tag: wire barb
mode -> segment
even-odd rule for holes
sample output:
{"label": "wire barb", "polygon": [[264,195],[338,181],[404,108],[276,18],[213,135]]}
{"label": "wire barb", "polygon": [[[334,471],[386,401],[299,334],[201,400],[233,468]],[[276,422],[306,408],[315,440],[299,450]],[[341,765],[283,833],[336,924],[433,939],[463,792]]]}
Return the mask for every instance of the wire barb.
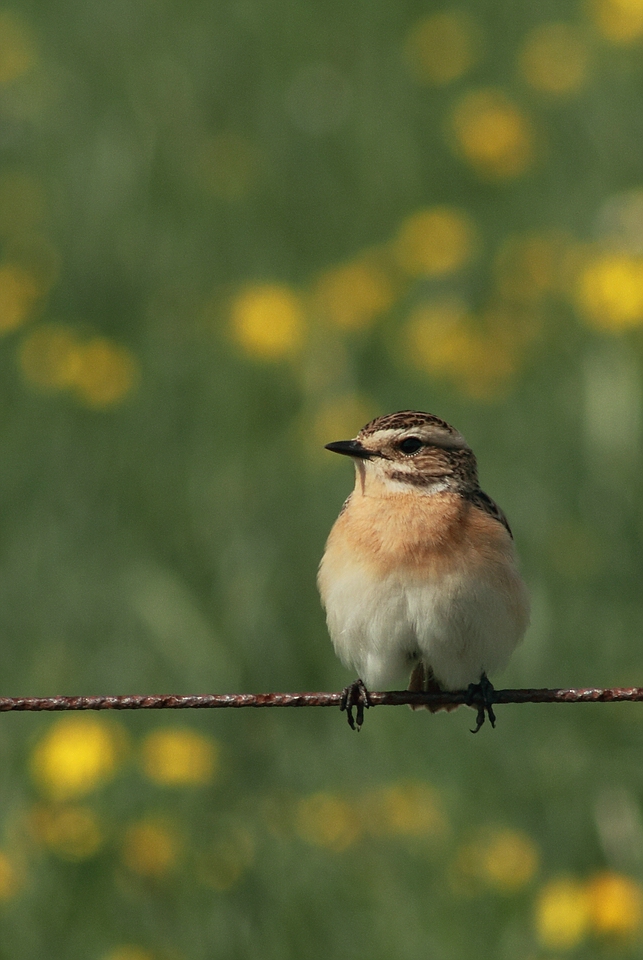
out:
{"label": "wire barb", "polygon": [[[162,695],[15,697],[0,697],[0,712],[19,711],[51,711],[169,709],[209,709],[255,707],[336,707],[341,705],[343,693],[315,692],[295,693],[223,694],[183,696],[179,695]],[[494,690],[490,697],[492,704],[523,703],[583,703],[643,701],[643,687],[626,688],[604,688],[516,689]],[[369,707],[404,704],[445,706],[467,704],[472,699],[469,691],[430,693],[405,691],[368,692]]]}

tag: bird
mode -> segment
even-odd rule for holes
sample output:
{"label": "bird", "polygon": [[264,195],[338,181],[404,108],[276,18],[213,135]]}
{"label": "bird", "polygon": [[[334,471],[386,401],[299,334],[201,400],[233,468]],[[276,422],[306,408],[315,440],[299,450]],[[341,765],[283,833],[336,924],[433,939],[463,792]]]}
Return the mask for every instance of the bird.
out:
{"label": "bird", "polygon": [[[370,689],[383,689],[411,671],[408,690],[431,692],[468,690],[468,703],[478,709],[476,733],[487,717],[494,726],[493,688],[488,677],[503,669],[527,630],[530,612],[529,594],[518,567],[512,532],[504,512],[479,486],[476,456],[460,432],[439,417],[425,412],[406,410],[378,417],[365,425],[353,439],[327,443],[325,449],[352,458],[355,468],[355,484],[329,534],[318,572],[318,586],[333,647],[344,665],[357,671],[359,678],[343,690],[341,705],[353,730],[361,727]],[[429,704],[432,713],[441,707]]]}

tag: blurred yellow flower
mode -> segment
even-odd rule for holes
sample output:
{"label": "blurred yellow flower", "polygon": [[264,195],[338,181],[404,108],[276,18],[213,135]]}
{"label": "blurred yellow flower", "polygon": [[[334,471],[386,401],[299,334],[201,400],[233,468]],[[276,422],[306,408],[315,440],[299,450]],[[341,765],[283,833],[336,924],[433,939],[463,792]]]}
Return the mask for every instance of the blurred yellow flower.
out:
{"label": "blurred yellow flower", "polygon": [[80,399],[88,406],[95,409],[103,409],[122,402],[137,384],[139,377],[138,363],[132,353],[125,347],[104,337],[96,337],[78,346],[73,377],[73,386]]}
{"label": "blurred yellow flower", "polygon": [[[324,403],[314,414],[312,436],[315,449],[320,453],[326,444],[335,440],[351,438],[368,422],[375,416],[373,404],[365,398],[352,394],[347,394]],[[306,427],[307,433],[310,426],[309,419],[306,417]],[[336,460],[327,460],[329,464]]]}
{"label": "blurred yellow flower", "polygon": [[643,0],[590,0],[589,11],[599,32],[610,41],[617,44],[627,44],[632,43],[643,37]]}
{"label": "blurred yellow flower", "polygon": [[163,818],[150,817],[133,824],[126,831],[123,844],[123,859],[129,869],[142,876],[156,878],[164,876],[174,868],[181,852],[181,844],[175,828]]}
{"label": "blurred yellow flower", "polygon": [[96,409],[106,408],[122,401],[135,385],[138,379],[138,368],[135,358],[126,348],[105,338],[97,337],[85,342],[79,340],[72,330],[61,325],[49,324],[37,328],[24,340],[19,352],[19,361],[23,374],[28,381],[43,389],[72,389],[85,404]]}
{"label": "blurred yellow flower", "polygon": [[457,10],[443,11],[425,16],[414,25],[408,35],[405,45],[405,57],[413,76],[418,82],[437,85],[443,85],[460,78],[471,69],[478,58],[480,42],[480,30],[478,25],[468,13]]}
{"label": "blurred yellow flower", "polygon": [[468,312],[465,304],[457,299],[420,304],[412,313],[403,331],[400,359],[433,376],[439,376],[450,380],[459,388],[479,399],[491,398],[503,389],[517,368],[518,358],[515,341],[509,330],[501,336],[494,331],[482,329]]}
{"label": "blurred yellow flower", "polygon": [[0,84],[6,84],[16,80],[32,68],[37,59],[35,44],[25,23],[17,14],[9,10],[2,10],[0,14]]}
{"label": "blurred yellow flower", "polygon": [[380,315],[391,307],[395,298],[395,292],[391,278],[380,265],[367,259],[362,259],[338,266],[322,274],[315,286],[313,295],[315,308],[333,324],[343,329],[350,330],[362,329],[368,326]]}
{"label": "blurred yellow flower", "polygon": [[300,837],[311,844],[329,849],[335,852],[341,852],[356,842],[361,832],[361,825],[355,809],[344,799],[334,794],[321,792],[310,795],[299,802],[296,815],[296,828]]}
{"label": "blurred yellow flower", "polygon": [[519,59],[520,69],[527,83],[536,90],[553,95],[562,95],[574,93],[584,85],[588,77],[589,59],[589,47],[582,31],[574,25],[560,22],[553,22],[539,25],[529,32],[525,40]]}
{"label": "blurred yellow flower", "polygon": [[233,201],[241,199],[248,194],[256,181],[258,166],[258,150],[246,137],[231,131],[226,131],[205,139],[197,148],[194,164],[194,169],[197,179],[206,191],[223,200]]}
{"label": "blurred yellow flower", "polygon": [[149,951],[134,945],[126,944],[115,947],[103,956],[100,960],[154,960],[154,955]]}
{"label": "blurred yellow flower", "polygon": [[643,257],[636,257],[625,254],[609,253],[591,259],[581,270],[578,278],[576,290],[576,304],[582,316],[594,327],[611,331],[619,331],[640,325],[643,321]]}
{"label": "blurred yellow flower", "polygon": [[482,831],[477,839],[470,843],[464,845],[458,850],[452,874],[457,885],[472,883],[489,887],[502,893],[511,894],[521,889],[532,880],[538,870],[540,857],[536,845],[524,832],[508,828],[496,828]]}
{"label": "blurred yellow flower", "polygon": [[200,874],[204,883],[218,891],[223,891],[231,888],[241,877],[253,861],[255,847],[253,837],[247,829],[240,827],[230,831],[228,835],[217,840],[202,856],[200,860]]}
{"label": "blurred yellow flower", "polygon": [[406,782],[381,788],[365,799],[369,812],[369,828],[377,833],[388,833],[396,835],[414,837],[441,837],[448,831],[448,823],[437,790],[423,783]]}
{"label": "blurred yellow flower", "polygon": [[451,118],[451,127],[458,150],[481,176],[492,179],[512,178],[521,175],[532,165],[535,152],[535,137],[531,122],[524,112],[512,102],[503,91],[496,89],[484,89],[467,93],[456,105]]}
{"label": "blurred yellow flower", "polygon": [[91,717],[70,717],[58,721],[52,726],[36,746],[31,757],[31,769],[33,777],[42,791],[54,800],[64,800],[88,793],[115,775],[122,750],[124,738],[123,731],[112,723],[107,724]]}
{"label": "blurred yellow flower", "polygon": [[561,878],[549,882],[542,888],[537,899],[535,915],[535,925],[539,941],[544,948],[551,951],[562,950],[571,950],[580,944],[587,934],[590,919],[589,900],[585,886],[580,882],[572,878]]}
{"label": "blurred yellow flower", "polygon": [[59,389],[71,386],[74,382],[79,365],[78,341],[70,329],[60,325],[47,324],[33,331],[22,343],[19,353],[19,359],[22,372],[26,379],[40,388],[51,389]]}
{"label": "blurred yellow flower", "polygon": [[478,849],[480,876],[488,885],[501,891],[512,892],[523,887],[533,878],[539,867],[539,853],[532,839],[521,831],[509,829],[500,829],[493,832],[481,842]]}
{"label": "blurred yellow flower", "polygon": [[103,842],[103,833],[98,817],[89,807],[65,805],[48,807],[39,805],[30,814],[30,824],[35,838],[65,860],[78,861],[89,858],[98,852]]}
{"label": "blurred yellow flower", "polygon": [[404,271],[413,276],[446,274],[460,269],[471,259],[475,251],[476,231],[472,220],[465,211],[448,207],[434,207],[418,211],[403,221],[393,242],[393,254],[398,264]]}
{"label": "blurred yellow flower", "polygon": [[16,894],[20,886],[17,872],[9,856],[5,852],[0,852],[0,901],[4,901],[9,899]]}
{"label": "blurred yellow flower", "polygon": [[304,335],[304,311],[302,302],[298,295],[287,286],[274,284],[248,286],[239,292],[232,302],[231,315],[231,333],[235,342],[251,355],[264,360],[276,360],[296,354],[302,343]]}
{"label": "blurred yellow flower", "polygon": [[598,874],[591,878],[587,885],[590,924],[596,933],[607,936],[630,936],[640,931],[643,920],[643,889],[640,883],[622,874],[607,871]]}
{"label": "blurred yellow flower", "polygon": [[561,235],[552,233],[518,235],[510,236],[501,246],[495,258],[494,267],[498,291],[502,298],[511,302],[529,304],[535,303],[548,293],[558,290],[562,283],[561,259],[565,253],[565,238]]}
{"label": "blurred yellow flower", "polygon": [[5,263],[0,265],[0,334],[12,331],[24,323],[30,317],[33,307],[41,293],[36,278],[27,270],[15,263]]}
{"label": "blurred yellow flower", "polygon": [[193,786],[208,783],[213,779],[218,767],[219,747],[213,739],[186,728],[164,728],[150,733],[145,739],[142,746],[142,758],[143,768],[147,776],[157,783],[167,786]]}

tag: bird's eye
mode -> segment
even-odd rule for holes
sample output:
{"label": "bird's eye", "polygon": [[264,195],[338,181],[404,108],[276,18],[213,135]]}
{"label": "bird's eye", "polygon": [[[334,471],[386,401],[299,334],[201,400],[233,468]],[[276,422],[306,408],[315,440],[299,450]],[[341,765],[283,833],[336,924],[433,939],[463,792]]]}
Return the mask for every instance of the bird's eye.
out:
{"label": "bird's eye", "polygon": [[399,448],[405,455],[411,455],[417,452],[423,445],[422,441],[417,437],[408,437],[399,443]]}

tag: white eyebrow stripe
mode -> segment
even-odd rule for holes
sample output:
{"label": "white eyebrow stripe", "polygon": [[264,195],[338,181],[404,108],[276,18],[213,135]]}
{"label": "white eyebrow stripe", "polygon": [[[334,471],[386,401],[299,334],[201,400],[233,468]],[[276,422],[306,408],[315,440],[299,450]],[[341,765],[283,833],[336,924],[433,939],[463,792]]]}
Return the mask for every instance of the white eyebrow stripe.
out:
{"label": "white eyebrow stripe", "polygon": [[372,442],[376,445],[380,443],[385,443],[394,438],[401,440],[408,436],[418,436],[424,443],[431,444],[446,449],[468,449],[468,445],[464,437],[457,431],[449,435],[444,429],[428,425],[414,425],[404,429],[382,429],[361,438],[365,441]]}

